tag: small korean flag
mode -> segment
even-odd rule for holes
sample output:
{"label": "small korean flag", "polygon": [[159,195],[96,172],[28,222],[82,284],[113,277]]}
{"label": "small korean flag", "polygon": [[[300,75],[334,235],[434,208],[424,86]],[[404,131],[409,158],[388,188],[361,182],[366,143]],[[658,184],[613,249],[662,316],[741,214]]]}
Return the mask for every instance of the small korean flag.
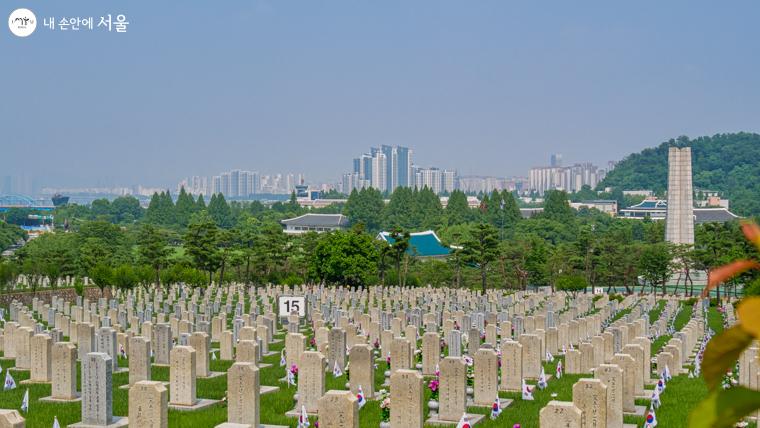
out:
{"label": "small korean flag", "polygon": [[537,383],[538,388],[542,390],[546,388],[547,384],[545,373],[543,367],[541,367],[540,376],[539,374],[538,385]]}
{"label": "small korean flag", "polygon": [[301,413],[299,417],[298,426],[298,428],[306,428],[310,426],[310,422],[309,422],[307,413],[305,407],[306,406],[302,406]]}
{"label": "small korean flag", "polygon": [[558,379],[562,377],[563,368],[562,365],[562,361],[558,361],[556,368],[556,376],[554,376]]}
{"label": "small korean flag", "polygon": [[281,351],[280,366],[285,366],[286,364],[285,351],[284,349]]}
{"label": "small korean flag", "polygon": [[456,427],[457,428],[472,428],[472,427],[468,420],[466,413],[463,413],[463,414],[458,423]]}
{"label": "small korean flag", "polygon": [[644,428],[653,428],[657,426],[657,422],[655,412],[654,410],[650,410],[646,417],[645,421]]}
{"label": "small korean flag", "polygon": [[6,370],[6,374],[4,386],[4,390],[8,390],[15,389],[16,387],[16,383],[10,373],[10,370]]}
{"label": "small korean flag", "polygon": [[496,419],[500,415],[502,411],[500,403],[500,399],[497,397],[494,402],[492,406],[490,417],[492,419]]}
{"label": "small korean flag", "polygon": [[554,360],[554,358],[552,354],[547,349],[546,354],[546,360],[549,362],[553,362]]}
{"label": "small korean flag", "polygon": [[333,376],[337,378],[343,375],[343,373],[338,363],[338,361],[335,361],[333,371]]}
{"label": "small korean flag", "polygon": [[365,397],[362,388],[360,384],[358,387],[357,399],[358,407],[361,409],[366,403]]}
{"label": "small korean flag", "polygon": [[658,409],[661,403],[660,398],[660,391],[656,388],[655,388],[652,393],[651,398],[651,407],[654,411],[654,409]]}
{"label": "small korean flag", "polygon": [[57,416],[54,416],[53,428],[61,428],[61,427],[57,419]]}
{"label": "small korean flag", "polygon": [[27,389],[22,400],[21,409],[22,412],[27,413],[29,408],[29,390]]}
{"label": "small korean flag", "polygon": [[527,385],[524,379],[522,379],[522,399],[525,400],[534,400],[531,387]]}

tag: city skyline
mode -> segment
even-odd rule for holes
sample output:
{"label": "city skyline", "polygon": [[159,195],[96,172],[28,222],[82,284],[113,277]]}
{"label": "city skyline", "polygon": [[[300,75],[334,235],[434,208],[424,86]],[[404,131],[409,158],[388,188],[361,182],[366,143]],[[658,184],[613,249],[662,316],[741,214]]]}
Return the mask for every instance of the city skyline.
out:
{"label": "city skyline", "polygon": [[[759,59],[752,55],[760,30],[751,21],[760,9],[758,3],[741,2],[731,9],[707,2],[686,2],[584,5],[487,2],[464,6],[459,2],[386,3],[378,5],[341,1],[327,3],[239,2],[224,5],[229,22],[205,32],[216,5],[127,4],[116,6],[84,1],[37,3],[32,7],[40,17],[80,14],[124,13],[131,23],[127,34],[53,32],[41,27],[27,39],[16,38],[6,31],[0,37],[7,85],[0,123],[4,131],[2,175],[36,177],[41,186],[121,185],[134,183],[169,186],[188,173],[207,176],[235,168],[302,171],[316,182],[332,182],[347,168],[341,153],[356,153],[368,146],[400,145],[424,154],[425,165],[446,165],[462,175],[510,176],[527,174],[528,166],[544,164],[548,153],[563,153],[566,163],[573,159],[600,165],[680,135],[697,136],[723,132],[758,131]],[[715,22],[731,22],[730,30],[706,32]],[[5,11],[28,4],[19,0],[9,1]]]}
{"label": "city skyline", "polygon": [[[455,168],[423,167],[413,162],[413,148],[397,146],[372,147],[358,158],[353,158],[353,171],[329,182],[316,182],[307,180],[305,173],[283,173],[263,174],[256,170],[232,169],[207,176],[187,175],[166,186],[151,186],[144,183],[110,186],[89,185],[82,187],[50,186],[38,186],[35,191],[33,180],[26,178],[22,180],[12,176],[3,176],[0,182],[0,194],[26,194],[34,196],[47,196],[57,193],[128,195],[149,196],[156,192],[168,190],[176,195],[183,187],[189,194],[209,196],[217,192],[228,198],[238,198],[245,199],[256,195],[277,194],[290,194],[298,184],[305,185],[314,190],[335,190],[348,194],[354,189],[370,187],[389,193],[397,187],[428,188],[439,194],[460,190],[470,193],[490,192],[494,190],[511,190],[525,194],[535,190],[539,195],[550,189],[560,189],[572,193],[586,184],[593,188],[617,162],[607,161],[607,169],[598,167],[590,162],[577,162],[569,166],[562,166],[563,153],[549,153],[547,166],[532,167],[526,176],[459,175]],[[381,174],[374,173],[379,167]],[[392,160],[388,163],[387,156]]]}

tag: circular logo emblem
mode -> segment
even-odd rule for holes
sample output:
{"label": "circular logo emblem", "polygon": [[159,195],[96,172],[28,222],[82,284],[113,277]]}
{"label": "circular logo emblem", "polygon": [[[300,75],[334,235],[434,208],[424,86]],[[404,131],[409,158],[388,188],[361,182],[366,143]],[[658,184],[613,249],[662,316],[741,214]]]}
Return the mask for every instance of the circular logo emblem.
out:
{"label": "circular logo emblem", "polygon": [[35,31],[37,23],[36,21],[36,17],[32,11],[24,8],[15,9],[10,15],[9,20],[9,26],[10,30],[15,36],[22,37],[26,37],[30,35]]}

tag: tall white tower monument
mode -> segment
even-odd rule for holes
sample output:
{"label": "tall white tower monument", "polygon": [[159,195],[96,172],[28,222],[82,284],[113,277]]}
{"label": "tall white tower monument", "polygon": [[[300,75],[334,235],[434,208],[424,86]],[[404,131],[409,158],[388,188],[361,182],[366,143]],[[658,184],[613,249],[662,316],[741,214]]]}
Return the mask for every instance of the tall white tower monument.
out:
{"label": "tall white tower monument", "polygon": [[668,163],[669,167],[668,178],[666,229],[666,241],[676,244],[694,244],[693,189],[692,180],[691,147],[687,148],[669,147]]}

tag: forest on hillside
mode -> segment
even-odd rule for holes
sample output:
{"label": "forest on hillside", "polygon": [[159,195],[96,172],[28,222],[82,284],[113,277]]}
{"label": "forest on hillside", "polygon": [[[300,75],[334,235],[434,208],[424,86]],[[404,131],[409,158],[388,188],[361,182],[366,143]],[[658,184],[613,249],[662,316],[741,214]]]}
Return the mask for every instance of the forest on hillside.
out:
{"label": "forest on hillside", "polygon": [[692,146],[693,182],[695,189],[719,191],[724,198],[730,199],[730,210],[738,215],[747,216],[760,216],[760,134],[743,132],[721,134],[690,139],[684,136],[664,142],[658,146],[629,155],[616,166],[599,185],[598,189],[610,187],[626,190],[652,189],[658,194],[664,194],[667,187],[667,167],[668,150],[670,146]]}

